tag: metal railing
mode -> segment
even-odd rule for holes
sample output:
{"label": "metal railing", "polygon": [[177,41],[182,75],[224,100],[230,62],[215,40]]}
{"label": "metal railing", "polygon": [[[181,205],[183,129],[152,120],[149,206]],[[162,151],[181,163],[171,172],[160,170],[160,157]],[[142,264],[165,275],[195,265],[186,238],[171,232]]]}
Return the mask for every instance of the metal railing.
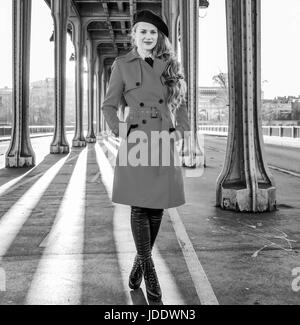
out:
{"label": "metal railing", "polygon": [[[263,135],[268,136],[282,137],[295,138],[300,138],[300,126],[263,126],[262,129]],[[200,125],[199,128],[200,131],[207,132],[228,133],[228,126],[212,125]]]}
{"label": "metal railing", "polygon": [[[54,131],[54,126],[31,126],[29,128],[30,130],[30,134],[45,133],[53,133]],[[12,132],[12,127],[10,126],[1,126],[0,129],[0,137],[10,137]],[[76,128],[73,126],[66,126],[65,129],[67,131],[72,131]]]}

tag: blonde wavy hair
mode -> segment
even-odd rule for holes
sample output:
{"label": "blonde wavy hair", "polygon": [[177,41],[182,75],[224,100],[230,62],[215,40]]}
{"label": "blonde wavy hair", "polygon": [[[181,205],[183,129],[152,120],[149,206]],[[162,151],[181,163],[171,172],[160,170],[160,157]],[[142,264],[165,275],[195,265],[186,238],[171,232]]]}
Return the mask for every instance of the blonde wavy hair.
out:
{"label": "blonde wavy hair", "polygon": [[[167,66],[162,76],[166,79],[165,84],[168,89],[168,96],[167,103],[171,113],[175,113],[182,103],[186,103],[187,85],[185,81],[184,76],[182,65],[179,62],[173,47],[168,38],[162,33],[158,29],[158,40],[156,45],[152,53],[154,57],[168,62]],[[136,30],[139,24],[135,24],[131,32],[131,42],[133,48],[137,49],[135,38]]]}

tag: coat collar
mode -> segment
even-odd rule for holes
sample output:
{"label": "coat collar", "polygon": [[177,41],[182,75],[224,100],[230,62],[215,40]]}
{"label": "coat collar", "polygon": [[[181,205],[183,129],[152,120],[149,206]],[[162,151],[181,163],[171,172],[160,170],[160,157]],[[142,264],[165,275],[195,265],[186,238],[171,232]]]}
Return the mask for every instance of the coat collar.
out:
{"label": "coat collar", "polygon": [[[153,68],[156,73],[160,76],[162,75],[168,64],[166,61],[156,58],[154,58],[154,63]],[[135,60],[142,60],[142,59],[135,49],[133,49],[126,55],[125,56],[125,61],[127,62],[131,62]]]}
{"label": "coat collar", "polygon": [[135,49],[132,49],[130,52],[125,55],[125,60],[126,62],[130,62],[137,59],[141,59],[141,58]]}

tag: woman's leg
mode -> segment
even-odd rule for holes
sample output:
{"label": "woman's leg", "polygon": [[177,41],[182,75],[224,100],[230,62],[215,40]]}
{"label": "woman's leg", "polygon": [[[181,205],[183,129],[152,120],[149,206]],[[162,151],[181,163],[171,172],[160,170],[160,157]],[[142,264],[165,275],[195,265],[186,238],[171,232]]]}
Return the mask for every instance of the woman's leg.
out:
{"label": "woman's leg", "polygon": [[146,209],[141,208],[132,206],[131,209],[131,225],[132,233],[134,240],[137,252],[131,272],[129,278],[129,287],[134,290],[139,288],[142,280],[143,275],[142,264],[143,260],[151,257],[151,252],[150,229],[150,225]]}
{"label": "woman's leg", "polygon": [[[150,246],[152,251],[160,227],[164,210],[162,209],[144,209],[147,213],[150,229]],[[129,277],[129,287],[134,290],[139,288],[141,283],[143,274],[142,269],[141,261],[138,253],[135,258],[132,270]],[[134,234],[138,232],[133,230],[136,228],[135,222],[136,224],[136,219],[139,208],[135,207],[132,207],[132,213],[131,211],[132,218],[131,218],[134,239],[136,236]],[[135,243],[137,241],[136,237]],[[147,220],[144,221],[147,222]]]}
{"label": "woman's leg", "polygon": [[148,215],[150,226],[151,247],[152,249],[153,247],[158,234],[160,227],[164,211],[163,209],[148,209]]}
{"label": "woman's leg", "polygon": [[133,206],[131,209],[131,227],[134,240],[137,252],[138,258],[142,261],[149,259],[151,256],[151,240],[150,227],[150,223],[148,218],[147,209]]}
{"label": "woman's leg", "polygon": [[[148,298],[154,300],[161,300],[161,290],[158,281],[153,262],[151,256],[151,230],[149,218],[149,209],[142,208],[136,207],[131,207],[131,222],[132,232],[137,252],[137,256],[134,263],[129,279],[129,284],[130,288],[135,289],[139,287],[142,277],[142,272],[144,275],[145,282]],[[155,238],[158,231],[156,231],[157,227],[157,221],[155,226],[153,228],[156,233]]]}

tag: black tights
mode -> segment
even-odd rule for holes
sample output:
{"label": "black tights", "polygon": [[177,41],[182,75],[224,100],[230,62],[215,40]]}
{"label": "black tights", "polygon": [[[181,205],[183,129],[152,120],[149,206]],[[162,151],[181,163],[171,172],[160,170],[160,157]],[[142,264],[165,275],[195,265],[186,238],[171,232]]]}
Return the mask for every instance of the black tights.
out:
{"label": "black tights", "polygon": [[141,260],[143,262],[151,258],[151,252],[160,227],[164,209],[153,209],[131,206],[131,227],[134,240],[138,256]]}

